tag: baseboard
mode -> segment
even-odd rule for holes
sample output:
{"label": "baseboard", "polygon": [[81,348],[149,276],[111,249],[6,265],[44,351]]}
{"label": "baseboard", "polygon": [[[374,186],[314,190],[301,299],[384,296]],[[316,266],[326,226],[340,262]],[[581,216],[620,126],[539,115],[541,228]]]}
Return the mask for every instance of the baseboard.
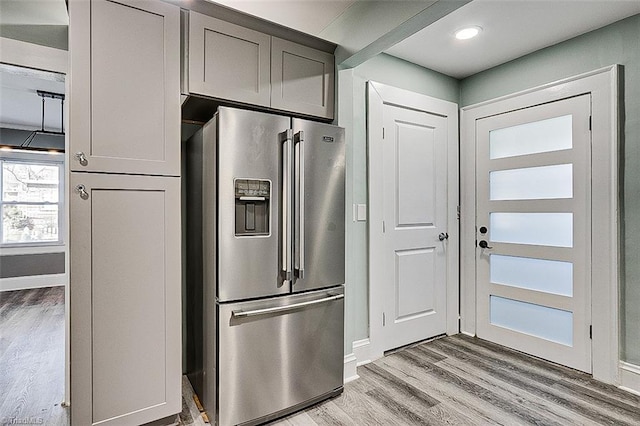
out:
{"label": "baseboard", "polygon": [[620,388],[635,394],[640,395],[640,366],[622,361],[621,360],[619,365],[620,375]]}
{"label": "baseboard", "polygon": [[357,373],[357,367],[367,364],[371,362],[370,349],[370,341],[368,338],[352,342],[352,353],[344,356],[344,382],[345,384],[351,381],[358,379],[359,377]]}
{"label": "baseboard", "polygon": [[360,340],[353,342],[352,347],[353,353],[357,360],[357,366],[365,365],[372,361],[370,351],[371,346],[369,338]]}
{"label": "baseboard", "polygon": [[344,366],[343,381],[345,384],[359,378],[357,374],[357,360],[355,355],[352,353],[344,356]]}
{"label": "baseboard", "polygon": [[68,281],[67,274],[52,274],[48,275],[31,276],[7,278],[0,279],[0,292],[37,288],[59,286],[64,286]]}

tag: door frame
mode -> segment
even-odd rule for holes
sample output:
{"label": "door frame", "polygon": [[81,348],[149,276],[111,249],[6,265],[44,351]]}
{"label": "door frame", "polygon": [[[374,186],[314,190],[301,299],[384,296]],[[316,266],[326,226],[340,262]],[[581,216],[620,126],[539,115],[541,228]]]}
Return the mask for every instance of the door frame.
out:
{"label": "door frame", "polygon": [[476,336],[476,136],[476,120],[486,117],[589,93],[592,98],[592,138],[591,157],[599,161],[592,161],[591,175],[592,183],[591,211],[592,215],[592,241],[597,241],[598,245],[592,244],[592,350],[592,369],[594,378],[607,383],[618,383],[619,337],[619,288],[620,246],[619,193],[619,109],[619,79],[621,75],[621,65],[614,65],[462,108],[461,113],[461,237],[461,252],[460,274],[461,332]]}
{"label": "door frame", "polygon": [[447,213],[448,233],[447,270],[446,335],[459,333],[459,228],[458,217],[459,195],[459,165],[458,104],[376,82],[370,81],[367,84],[367,127],[369,222],[369,311],[370,359],[374,360],[383,356],[385,346],[382,321],[383,310],[382,295],[383,281],[384,235],[382,231],[382,219],[383,205],[382,192],[374,189],[383,187],[382,163],[383,159],[381,146],[383,140],[382,127],[384,105],[394,105],[441,116],[447,119],[447,156],[448,160],[447,183],[447,199],[448,209]]}

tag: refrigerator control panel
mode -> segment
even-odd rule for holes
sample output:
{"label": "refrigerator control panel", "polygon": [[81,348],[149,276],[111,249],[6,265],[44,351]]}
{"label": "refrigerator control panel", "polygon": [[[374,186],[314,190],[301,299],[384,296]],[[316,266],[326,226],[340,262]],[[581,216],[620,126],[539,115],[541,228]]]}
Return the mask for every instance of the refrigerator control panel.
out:
{"label": "refrigerator control panel", "polygon": [[264,236],[270,234],[269,224],[271,192],[271,182],[268,180],[254,179],[234,179],[235,195],[235,236]]}

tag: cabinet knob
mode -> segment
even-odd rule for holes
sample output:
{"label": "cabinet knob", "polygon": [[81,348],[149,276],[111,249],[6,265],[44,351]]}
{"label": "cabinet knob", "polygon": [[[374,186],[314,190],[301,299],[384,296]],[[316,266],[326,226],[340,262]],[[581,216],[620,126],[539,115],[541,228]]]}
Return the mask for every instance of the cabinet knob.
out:
{"label": "cabinet knob", "polygon": [[76,160],[81,164],[79,165],[85,166],[89,163],[88,162],[86,155],[83,153],[85,152],[77,152],[75,155]]}
{"label": "cabinet knob", "polygon": [[84,185],[80,184],[75,187],[75,192],[79,194],[81,199],[86,200],[89,198],[89,195]]}

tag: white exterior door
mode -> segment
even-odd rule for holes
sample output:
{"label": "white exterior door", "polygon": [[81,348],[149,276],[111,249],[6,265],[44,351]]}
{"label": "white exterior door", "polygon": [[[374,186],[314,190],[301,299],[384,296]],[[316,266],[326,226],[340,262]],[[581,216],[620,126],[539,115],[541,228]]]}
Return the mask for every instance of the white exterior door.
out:
{"label": "white exterior door", "polygon": [[591,372],[591,347],[590,334],[591,312],[591,167],[590,95],[589,94],[476,120],[477,148],[476,275],[477,289],[477,336],[582,371]]}
{"label": "white exterior door", "polygon": [[444,333],[446,329],[447,255],[447,119],[441,116],[392,105],[385,105],[383,110],[384,136],[382,147],[383,167],[383,217],[384,239],[383,322],[385,350],[391,349]]}

